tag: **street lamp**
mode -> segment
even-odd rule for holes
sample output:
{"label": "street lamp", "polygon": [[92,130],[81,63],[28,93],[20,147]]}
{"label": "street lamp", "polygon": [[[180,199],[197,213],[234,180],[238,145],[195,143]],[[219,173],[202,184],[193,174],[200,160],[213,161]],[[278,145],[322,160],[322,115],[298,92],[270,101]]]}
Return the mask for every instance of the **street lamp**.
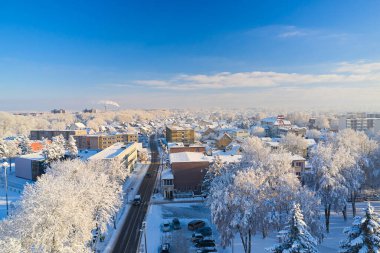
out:
{"label": "street lamp", "polygon": [[7,167],[9,167],[9,164],[7,162],[3,162],[2,165],[2,166],[4,170],[5,183],[5,187],[6,203],[6,211],[7,217],[9,213],[8,202],[8,186],[7,171]]}

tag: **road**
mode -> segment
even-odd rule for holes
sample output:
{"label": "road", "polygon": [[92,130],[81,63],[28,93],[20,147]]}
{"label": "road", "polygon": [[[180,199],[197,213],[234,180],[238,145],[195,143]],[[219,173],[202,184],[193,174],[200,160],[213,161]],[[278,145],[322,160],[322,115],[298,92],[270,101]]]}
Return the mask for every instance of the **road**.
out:
{"label": "road", "polygon": [[136,253],[138,246],[140,235],[140,230],[142,226],[142,223],[146,215],[147,210],[154,188],[160,161],[159,155],[157,147],[157,143],[153,135],[150,137],[151,157],[151,164],[147,171],[151,176],[149,177],[145,176],[138,191],[141,196],[142,201],[141,205],[137,206],[132,205],[130,209],[124,224],[122,224],[121,233],[120,233],[112,253]]}

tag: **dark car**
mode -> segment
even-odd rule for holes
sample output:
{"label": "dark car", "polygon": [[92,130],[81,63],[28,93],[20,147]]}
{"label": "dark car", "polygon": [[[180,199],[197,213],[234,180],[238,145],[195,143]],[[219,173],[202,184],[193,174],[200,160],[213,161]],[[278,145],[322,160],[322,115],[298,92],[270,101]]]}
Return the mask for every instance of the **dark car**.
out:
{"label": "dark car", "polygon": [[206,249],[199,249],[195,252],[200,253],[204,253],[213,252],[217,252],[217,249],[215,248],[208,248]]}
{"label": "dark car", "polygon": [[188,223],[188,229],[192,231],[197,229],[200,228],[204,227],[207,224],[204,221],[200,220],[194,220]]}
{"label": "dark car", "polygon": [[180,222],[178,218],[174,218],[172,221],[173,229],[176,230],[182,229],[181,228]]}
{"label": "dark car", "polygon": [[169,252],[170,248],[170,244],[169,243],[165,243],[161,245],[161,249],[160,253],[169,253],[170,251]]}
{"label": "dark car", "polygon": [[213,240],[201,240],[203,241],[198,241],[200,242],[196,243],[195,247],[199,248],[210,247],[215,247],[216,245],[215,246],[215,241]]}
{"label": "dark car", "polygon": [[140,205],[141,203],[141,195],[136,195],[134,199],[133,200],[133,205],[136,206]]}
{"label": "dark car", "polygon": [[212,234],[212,229],[209,227],[204,227],[202,228],[198,228],[196,231],[196,232],[201,234],[206,237],[207,236],[211,236]]}

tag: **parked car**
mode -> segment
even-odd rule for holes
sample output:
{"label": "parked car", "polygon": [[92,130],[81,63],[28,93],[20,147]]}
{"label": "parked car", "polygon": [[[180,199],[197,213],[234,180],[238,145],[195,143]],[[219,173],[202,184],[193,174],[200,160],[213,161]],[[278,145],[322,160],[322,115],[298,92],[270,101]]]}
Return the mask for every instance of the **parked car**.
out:
{"label": "parked car", "polygon": [[162,226],[163,233],[164,232],[169,232],[171,230],[171,226],[169,221],[165,221]]}
{"label": "parked car", "polygon": [[205,237],[207,236],[211,236],[212,234],[212,229],[209,227],[204,227],[202,228],[198,228],[196,231],[196,232],[201,234]]}
{"label": "parked car", "polygon": [[217,249],[215,248],[207,248],[205,249],[199,249],[195,252],[200,253],[204,253],[213,252],[217,252]]}
{"label": "parked car", "polygon": [[204,238],[204,236],[202,234],[198,233],[193,233],[192,236],[191,240],[193,241],[191,242],[198,243],[200,240],[201,242]]}
{"label": "parked car", "polygon": [[197,229],[200,228],[204,227],[206,225],[204,221],[200,220],[194,220],[188,223],[188,229],[192,231]]}
{"label": "parked car", "polygon": [[174,230],[178,230],[182,228],[181,227],[180,222],[178,218],[174,218],[172,221],[173,227]]}
{"label": "parked car", "polygon": [[170,251],[169,252],[170,248],[170,244],[169,243],[165,243],[161,245],[161,251],[159,252],[164,253],[169,253]]}
{"label": "parked car", "polygon": [[141,195],[135,195],[135,197],[133,201],[133,205],[135,205],[136,206],[141,204]]}
{"label": "parked car", "polygon": [[197,243],[196,243],[195,247],[199,248],[210,247],[215,247],[216,245],[215,246],[215,242],[214,240],[210,240],[206,239],[208,240],[202,240]]}

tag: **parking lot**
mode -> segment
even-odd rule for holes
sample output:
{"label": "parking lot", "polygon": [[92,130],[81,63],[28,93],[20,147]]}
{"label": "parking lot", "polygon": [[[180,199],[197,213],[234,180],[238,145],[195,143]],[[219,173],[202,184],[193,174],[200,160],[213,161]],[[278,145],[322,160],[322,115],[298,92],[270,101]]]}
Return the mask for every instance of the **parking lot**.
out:
{"label": "parking lot", "polygon": [[[191,239],[193,232],[188,229],[188,223],[194,220],[201,220],[205,222],[207,227],[211,225],[209,215],[209,211],[203,203],[173,203],[169,204],[152,205],[149,211],[147,219],[147,238],[150,238],[147,242],[148,248],[148,252],[160,252],[160,248],[163,243],[170,243],[170,252],[177,253],[194,253],[197,249],[192,242]],[[171,225],[170,232],[163,232],[163,223],[166,221],[172,223],[173,218],[178,218],[182,229],[174,230]],[[206,238],[215,239],[217,244],[218,244],[215,228],[211,226],[213,235]],[[224,252],[219,250],[218,250],[218,252]]]}

